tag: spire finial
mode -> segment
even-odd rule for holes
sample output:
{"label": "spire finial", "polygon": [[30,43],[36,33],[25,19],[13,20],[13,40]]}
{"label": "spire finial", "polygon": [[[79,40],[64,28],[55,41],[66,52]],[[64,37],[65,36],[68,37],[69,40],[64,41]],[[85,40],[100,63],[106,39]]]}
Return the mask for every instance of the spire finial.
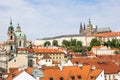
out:
{"label": "spire finial", "polygon": [[12,25],[12,18],[10,18],[10,25]]}
{"label": "spire finial", "polygon": [[19,21],[17,25],[19,26]]}

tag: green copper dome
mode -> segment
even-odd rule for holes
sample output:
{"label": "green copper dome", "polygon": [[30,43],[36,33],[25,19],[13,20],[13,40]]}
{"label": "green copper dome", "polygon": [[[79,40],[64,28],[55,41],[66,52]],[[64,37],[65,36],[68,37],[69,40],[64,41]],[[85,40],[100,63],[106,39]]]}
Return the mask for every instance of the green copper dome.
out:
{"label": "green copper dome", "polygon": [[25,38],[26,37],[24,33],[20,32],[15,32],[15,36],[17,37],[21,37]]}
{"label": "green copper dome", "polygon": [[9,30],[14,30],[14,28],[11,24],[8,29]]}
{"label": "green copper dome", "polygon": [[9,25],[8,30],[13,30],[14,32],[14,27],[12,25],[12,20],[10,20],[10,27]]}

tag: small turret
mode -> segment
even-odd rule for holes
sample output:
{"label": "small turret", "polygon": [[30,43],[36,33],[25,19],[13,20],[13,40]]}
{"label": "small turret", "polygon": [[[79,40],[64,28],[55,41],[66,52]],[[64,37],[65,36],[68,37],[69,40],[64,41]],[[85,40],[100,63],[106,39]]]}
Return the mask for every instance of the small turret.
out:
{"label": "small turret", "polygon": [[21,32],[21,27],[20,29],[19,22],[16,28],[16,32]]}

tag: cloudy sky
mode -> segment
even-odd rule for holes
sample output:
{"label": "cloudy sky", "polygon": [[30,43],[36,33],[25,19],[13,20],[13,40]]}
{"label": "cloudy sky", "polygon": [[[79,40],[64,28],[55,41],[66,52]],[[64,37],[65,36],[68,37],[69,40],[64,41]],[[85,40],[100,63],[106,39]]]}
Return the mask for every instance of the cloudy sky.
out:
{"label": "cloudy sky", "polygon": [[6,40],[7,38],[7,30],[9,25],[10,19],[11,17],[12,19],[13,25],[16,29],[17,24],[19,23],[23,32],[26,34],[27,38],[33,41],[38,38],[52,37],[61,35],[72,34],[78,34],[79,32],[79,28],[80,22],[82,22],[86,24],[88,23],[88,20],[90,17],[93,24],[98,26],[99,27],[109,27],[114,31],[120,31],[120,0],[0,0],[0,41]]}

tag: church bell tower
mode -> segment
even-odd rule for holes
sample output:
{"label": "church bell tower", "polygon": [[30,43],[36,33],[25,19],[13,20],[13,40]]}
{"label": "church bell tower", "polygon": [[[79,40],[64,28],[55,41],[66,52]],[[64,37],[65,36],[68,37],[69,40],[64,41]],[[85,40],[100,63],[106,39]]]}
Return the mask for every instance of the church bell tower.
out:
{"label": "church bell tower", "polygon": [[10,24],[8,28],[7,37],[8,38],[7,41],[6,46],[7,44],[7,52],[10,53],[15,53],[16,51],[15,40],[14,27],[12,25],[12,20],[10,20]]}

